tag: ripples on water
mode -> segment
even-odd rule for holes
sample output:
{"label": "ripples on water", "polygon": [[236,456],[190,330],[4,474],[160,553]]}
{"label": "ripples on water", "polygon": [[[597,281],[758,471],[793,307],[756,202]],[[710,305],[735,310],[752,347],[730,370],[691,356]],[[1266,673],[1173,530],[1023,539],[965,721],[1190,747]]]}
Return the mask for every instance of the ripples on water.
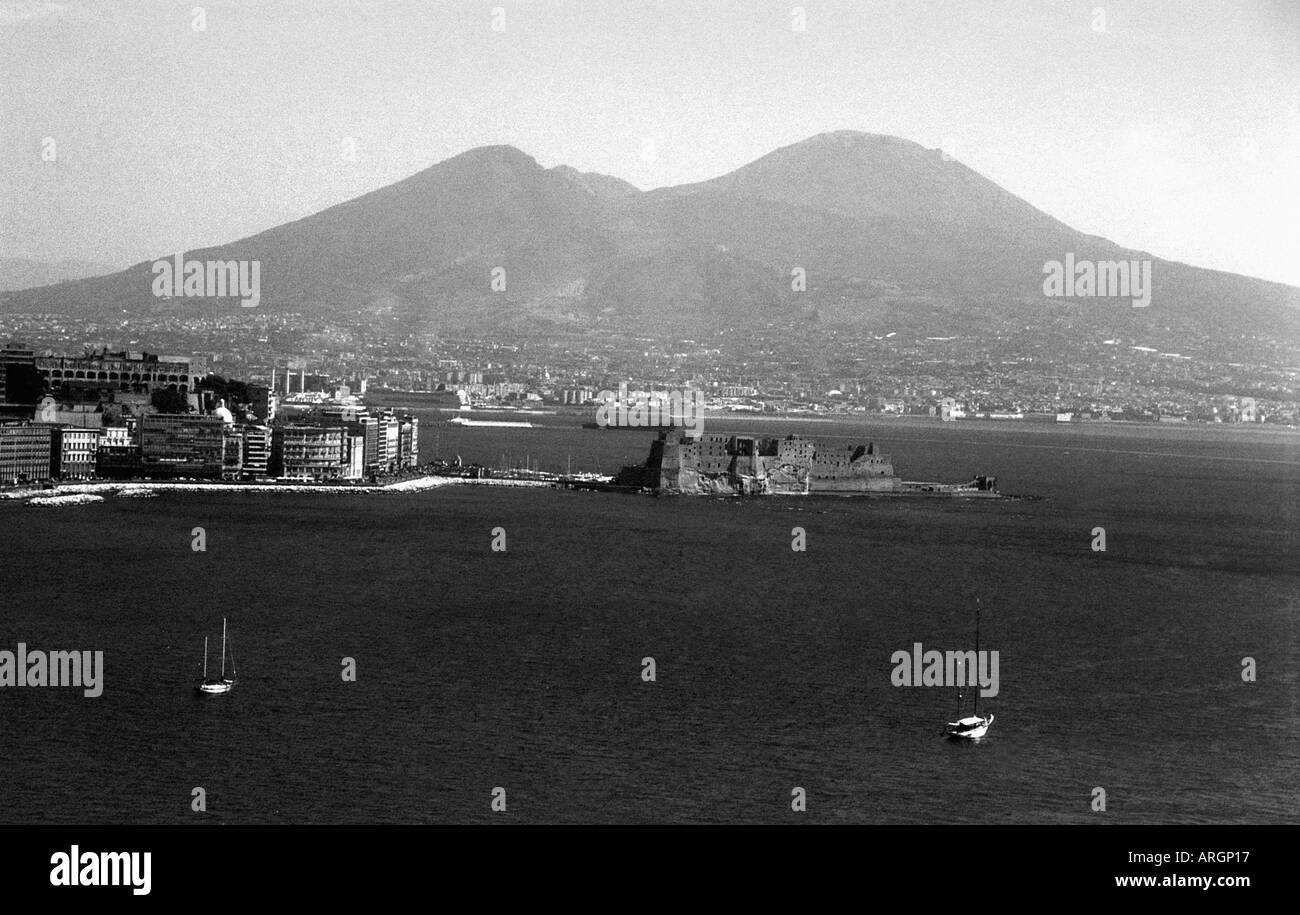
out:
{"label": "ripples on water", "polygon": [[[97,701],[67,689],[0,689],[0,820],[7,822],[190,822],[191,788],[206,788],[209,820],[224,822],[424,822],[489,820],[490,789],[507,787],[509,819],[522,821],[1133,822],[1294,822],[1299,784],[1296,515],[1300,459],[1292,439],[1211,435],[887,424],[864,430],[808,426],[809,433],[863,435],[884,445],[906,479],[958,479],[994,471],[1005,490],[1038,493],[1045,501],[992,504],[829,499],[713,500],[457,488],[397,497],[175,495],[47,510],[0,504],[0,556],[7,570],[0,647],[104,649],[107,687]],[[949,690],[890,686],[891,654],[920,640],[927,648],[969,648],[975,597],[986,607],[981,647],[1000,651],[1000,694],[980,704],[998,718],[981,744],[950,743],[939,735],[955,704]],[[642,436],[553,426],[527,432],[469,429],[438,434],[439,450],[495,463],[506,452],[557,468],[612,470],[646,450]],[[229,696],[201,699],[190,694],[206,633],[216,643],[227,615],[241,681]],[[1105,819],[1088,808],[1094,786],[1108,791]],[[790,789],[808,789],[808,813],[790,812]],[[1241,658],[1258,660],[1259,683],[1241,683]],[[190,529],[205,526],[208,552],[190,552]],[[495,526],[507,528],[508,552],[487,549]],[[1093,526],[1106,527],[1108,552],[1089,550]],[[341,682],[342,657],[357,659],[358,682]],[[807,529],[807,553],[790,551],[793,526]],[[656,658],[658,682],[641,682],[641,659]]]}

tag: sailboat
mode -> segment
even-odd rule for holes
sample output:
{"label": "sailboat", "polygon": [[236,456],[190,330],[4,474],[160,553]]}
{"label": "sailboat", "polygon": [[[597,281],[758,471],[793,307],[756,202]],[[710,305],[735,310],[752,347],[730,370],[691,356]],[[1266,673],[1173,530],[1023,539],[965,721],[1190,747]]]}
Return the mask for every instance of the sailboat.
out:
{"label": "sailboat", "polygon": [[[979,740],[985,736],[995,717],[991,714],[983,717],[978,715],[978,704],[980,685],[978,680],[979,650],[980,605],[977,597],[975,646],[976,670],[973,675],[974,679],[974,696],[972,714],[963,718],[962,709],[964,694],[961,688],[958,689],[956,721],[948,722],[945,729],[946,736],[953,739]],[[962,682],[966,683],[968,678],[962,677]]]}
{"label": "sailboat", "polygon": [[195,683],[195,689],[199,694],[219,694],[229,692],[235,684],[235,673],[233,651],[231,655],[231,677],[227,678],[225,674],[227,633],[226,620],[223,616],[222,662],[220,678],[208,678],[208,640],[205,635],[204,658],[204,669],[203,678]]}

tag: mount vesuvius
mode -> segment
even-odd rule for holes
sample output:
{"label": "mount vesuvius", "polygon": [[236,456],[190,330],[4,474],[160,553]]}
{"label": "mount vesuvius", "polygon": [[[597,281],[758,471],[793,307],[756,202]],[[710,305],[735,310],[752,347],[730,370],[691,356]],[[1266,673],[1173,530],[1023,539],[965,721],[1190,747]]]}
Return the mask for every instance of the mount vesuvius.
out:
{"label": "mount vesuvius", "polygon": [[[317,314],[375,309],[399,315],[417,329],[504,326],[530,321],[596,326],[613,324],[672,334],[717,327],[815,320],[829,326],[871,328],[897,321],[926,333],[974,332],[1002,321],[1029,328],[1046,319],[1083,331],[1138,334],[1158,327],[1167,336],[1200,340],[1209,335],[1296,337],[1300,327],[1300,288],[1166,261],[1072,229],[941,152],[895,137],[840,130],[784,147],[726,175],[703,182],[644,192],[619,179],[560,166],[548,169],[510,145],[475,148],[373,192],[229,244],[185,252],[192,260],[258,260],[261,265],[260,309]],[[153,294],[152,260],[114,274],[3,294],[5,312],[140,313],[239,310],[238,299],[160,298]],[[1044,265],[1071,255],[1077,260],[1152,260],[1152,305],[1133,309],[1126,300],[1049,298],[1043,293]],[[792,289],[792,270],[806,275],[804,291]],[[504,277],[504,289],[493,289],[492,276]]]}

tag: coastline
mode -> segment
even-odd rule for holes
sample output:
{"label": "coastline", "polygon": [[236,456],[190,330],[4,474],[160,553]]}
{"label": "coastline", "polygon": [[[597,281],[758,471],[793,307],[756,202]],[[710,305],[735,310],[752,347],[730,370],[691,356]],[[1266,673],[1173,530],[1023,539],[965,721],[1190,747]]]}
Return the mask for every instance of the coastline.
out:
{"label": "coastline", "polygon": [[61,484],[53,489],[28,488],[0,492],[0,501],[47,500],[44,504],[92,504],[81,500],[50,503],[47,499],[58,496],[105,495],[126,498],[153,495],[164,492],[209,492],[350,494],[401,494],[426,491],[452,485],[482,485],[538,488],[552,486],[552,481],[543,481],[426,475],[381,485],[351,485],[288,483],[191,482],[139,481],[101,481]]}

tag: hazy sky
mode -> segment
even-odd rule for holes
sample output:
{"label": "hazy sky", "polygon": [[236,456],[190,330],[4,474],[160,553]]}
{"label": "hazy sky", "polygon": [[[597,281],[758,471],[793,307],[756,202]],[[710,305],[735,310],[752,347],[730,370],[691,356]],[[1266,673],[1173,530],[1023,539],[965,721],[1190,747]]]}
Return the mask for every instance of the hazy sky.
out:
{"label": "hazy sky", "polygon": [[[815,133],[843,128],[893,134],[948,151],[974,169],[1076,228],[1167,258],[1300,284],[1300,2],[1185,3],[1030,0],[1023,2],[664,0],[494,0],[490,2],[263,0],[201,3],[206,29],[196,30],[195,1],[0,2],[0,256],[91,259],[119,266],[175,251],[233,240],[380,187],[474,146],[510,142],[548,167],[560,164],[617,175],[645,189],[714,177]],[[504,10],[504,31],[493,30],[495,8]],[[806,13],[806,31],[794,28],[799,8]],[[355,162],[345,158],[347,137],[355,143]]]}

